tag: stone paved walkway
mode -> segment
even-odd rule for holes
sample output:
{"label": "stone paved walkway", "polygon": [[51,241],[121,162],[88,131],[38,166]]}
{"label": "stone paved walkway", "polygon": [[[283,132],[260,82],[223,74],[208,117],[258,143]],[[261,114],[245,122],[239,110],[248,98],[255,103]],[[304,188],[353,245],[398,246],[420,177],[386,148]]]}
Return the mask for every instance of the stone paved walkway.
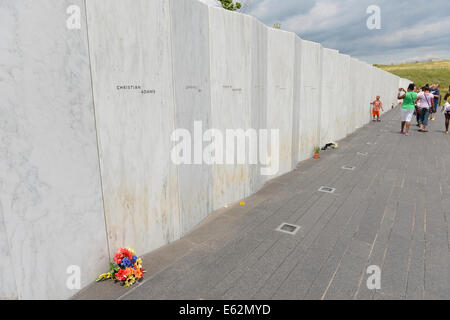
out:
{"label": "stone paved walkway", "polygon": [[[450,136],[444,135],[444,121],[442,115],[432,122],[429,133],[420,133],[413,126],[409,137],[399,134],[400,109],[395,109],[384,116],[383,122],[369,124],[341,142],[338,150],[323,152],[320,160],[310,160],[300,163],[296,170],[267,184],[261,191],[246,200],[247,206],[238,205],[217,212],[184,238],[145,257],[144,262],[149,270],[144,282],[127,291],[112,284],[95,284],[74,298],[147,299],[450,299],[450,244],[449,240],[450,206]],[[367,289],[367,268],[370,264],[381,267],[381,290]],[[301,226],[300,231],[294,236],[274,231],[283,221]],[[317,191],[322,185],[337,189],[333,195]],[[341,169],[345,165],[356,166],[353,171]],[[367,156],[359,155],[358,152],[368,152]]]}

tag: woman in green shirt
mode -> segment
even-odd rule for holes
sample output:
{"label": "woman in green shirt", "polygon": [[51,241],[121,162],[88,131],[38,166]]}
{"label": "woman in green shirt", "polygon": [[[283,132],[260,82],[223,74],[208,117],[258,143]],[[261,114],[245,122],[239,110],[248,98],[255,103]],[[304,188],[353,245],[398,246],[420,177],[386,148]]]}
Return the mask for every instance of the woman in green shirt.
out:
{"label": "woman in green shirt", "polygon": [[[401,131],[402,135],[404,132],[407,137],[409,134],[410,124],[415,108],[415,104],[417,101],[417,94],[415,91],[416,87],[414,83],[411,83],[408,87],[408,91],[402,88],[399,89],[398,98],[399,99],[403,100],[402,108],[401,110],[402,114]],[[404,130],[406,124],[406,133]]]}

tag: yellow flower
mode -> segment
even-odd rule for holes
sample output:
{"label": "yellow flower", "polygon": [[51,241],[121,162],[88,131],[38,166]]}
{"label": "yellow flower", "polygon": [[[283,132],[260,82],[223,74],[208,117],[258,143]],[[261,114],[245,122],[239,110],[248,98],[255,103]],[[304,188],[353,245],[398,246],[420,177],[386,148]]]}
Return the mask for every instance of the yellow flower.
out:
{"label": "yellow flower", "polygon": [[111,273],[106,273],[102,274],[98,277],[96,281],[98,282],[101,281],[109,279],[111,279],[112,275]]}
{"label": "yellow flower", "polygon": [[125,282],[125,285],[123,286],[128,287],[132,285],[136,282],[136,279],[134,275],[130,275]]}

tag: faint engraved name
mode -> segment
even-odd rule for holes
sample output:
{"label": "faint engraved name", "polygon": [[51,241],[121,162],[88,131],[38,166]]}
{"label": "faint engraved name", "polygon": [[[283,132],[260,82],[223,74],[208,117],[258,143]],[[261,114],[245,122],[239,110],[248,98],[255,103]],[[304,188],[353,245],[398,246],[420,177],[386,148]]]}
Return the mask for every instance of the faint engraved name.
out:
{"label": "faint engraved name", "polygon": [[202,91],[198,86],[192,85],[188,85],[184,88],[187,90],[195,90],[199,92],[203,92]]}

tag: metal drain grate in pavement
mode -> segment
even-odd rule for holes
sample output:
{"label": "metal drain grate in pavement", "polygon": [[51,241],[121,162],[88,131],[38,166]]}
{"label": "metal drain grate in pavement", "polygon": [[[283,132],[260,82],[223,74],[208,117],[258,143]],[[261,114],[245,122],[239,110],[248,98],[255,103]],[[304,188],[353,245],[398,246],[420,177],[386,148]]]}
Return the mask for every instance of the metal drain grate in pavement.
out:
{"label": "metal drain grate in pavement", "polygon": [[276,230],[277,231],[285,233],[292,235],[294,235],[300,230],[300,226],[295,225],[286,223],[281,224]]}
{"label": "metal drain grate in pavement", "polygon": [[336,189],[335,188],[327,187],[321,187],[318,191],[320,192],[329,193],[331,194],[335,192]]}

